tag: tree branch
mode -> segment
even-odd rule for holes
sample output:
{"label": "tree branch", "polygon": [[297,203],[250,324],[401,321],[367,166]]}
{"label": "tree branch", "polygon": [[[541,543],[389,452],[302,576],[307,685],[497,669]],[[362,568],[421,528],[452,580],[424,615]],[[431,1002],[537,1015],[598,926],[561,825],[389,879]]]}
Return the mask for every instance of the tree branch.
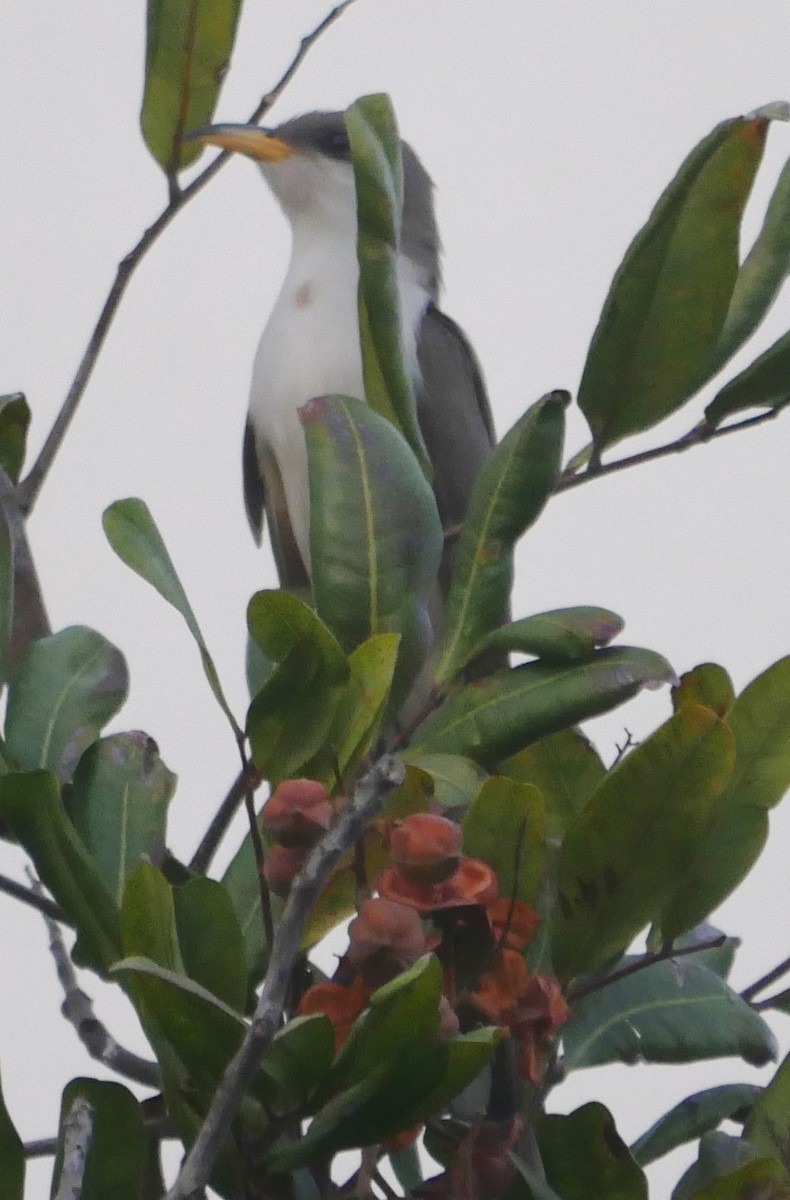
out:
{"label": "tree branch", "polygon": [[726,934],[720,934],[693,945],[676,948],[670,945],[654,953],[648,953],[603,977],[583,983],[569,989],[565,996],[566,1000],[571,1003],[603,989],[620,980],[663,961],[672,960],[722,946],[726,940]]}
{"label": "tree branch", "polygon": [[0,891],[5,893],[36,909],[53,922],[57,921],[73,927],[72,923],[66,913],[51,899],[5,876],[0,876]]}
{"label": "tree branch", "polygon": [[740,994],[743,1000],[750,1002],[753,997],[790,972],[790,956],[782,961],[775,967],[743,990]]}
{"label": "tree branch", "polygon": [[[245,773],[243,769],[235,779],[208,827],[189,863],[190,869],[202,875],[207,871],[219,845],[244,798],[248,783]],[[260,781],[255,777],[253,781],[255,787]]]}
{"label": "tree branch", "polygon": [[87,1157],[93,1134],[95,1111],[88,1101],[78,1095],[63,1121],[63,1161],[57,1190],[53,1200],[81,1200]]}
{"label": "tree branch", "polygon": [[56,967],[57,974],[65,995],[61,1010],[62,1014],[73,1027],[90,1056],[123,1076],[145,1086],[159,1089],[161,1085],[161,1075],[157,1064],[144,1059],[121,1046],[112,1036],[94,1014],[91,999],[79,986],[72,963],[62,938],[59,925],[45,912],[44,917],[50,940],[50,948]]}
{"label": "tree branch", "polygon": [[[26,516],[30,513],[77,410],[129,282],[136,268],[148,250],[181,210],[218,172],[230,158],[230,152],[223,151],[195,178],[181,191],[170,190],[169,203],[118,266],[116,275],[66,397],[41,450],[29,473],[17,488],[17,501],[21,512]],[[333,23],[338,20],[354,0],[345,0],[328,13],[318,25],[302,39],[296,53],[278,82],[262,98],[249,117],[249,123],[257,123],[279,97],[314,44]]]}
{"label": "tree branch", "polygon": [[553,494],[557,494],[591,481],[674,453],[679,453],[732,433],[761,424],[776,417],[782,409],[780,406],[731,424],[711,429],[703,422],[675,441],[637,453],[609,463],[597,465],[594,469],[560,476],[553,490]]}
{"label": "tree branch", "polygon": [[189,1200],[204,1186],[218,1154],[230,1131],[241,1100],[280,1024],[293,968],[298,955],[302,932],[310,912],[337,862],[361,835],[365,827],[380,811],[391,789],[399,785],[404,777],[404,766],[398,760],[385,756],[378,760],[356,787],[353,797],[342,812],[337,823],[315,848],[303,869],[295,879],[274,937],[267,973],[253,1019],[242,1044],[223,1076],[201,1129],[166,1200]]}

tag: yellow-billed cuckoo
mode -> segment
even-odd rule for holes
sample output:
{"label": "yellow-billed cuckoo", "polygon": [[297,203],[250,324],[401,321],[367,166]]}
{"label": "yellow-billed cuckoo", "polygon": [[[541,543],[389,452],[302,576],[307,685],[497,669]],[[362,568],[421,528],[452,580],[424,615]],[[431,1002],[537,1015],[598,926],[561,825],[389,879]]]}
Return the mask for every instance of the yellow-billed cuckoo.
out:
{"label": "yellow-billed cuckoo", "polygon": [[[355,184],[347,135],[342,112],[310,112],[270,130],[246,125],[216,125],[198,132],[201,140],[255,159],[291,226],[292,252],[284,283],[263,333],[255,359],[243,452],[244,494],[248,518],[256,541],[260,541],[265,510],[281,585],[292,589],[309,583],[309,503],[306,446],[296,410],[315,396],[337,393],[364,399],[357,307],[358,264]],[[474,353],[462,331],[436,307],[440,282],[439,239],[434,210],[432,181],[409,144],[402,143],[404,180],[402,224],[398,268],[403,343],[415,385],[419,422],[433,468],[433,485],[444,529],[458,526],[463,520],[475,475],[489,454],[495,437],[484,385]]]}

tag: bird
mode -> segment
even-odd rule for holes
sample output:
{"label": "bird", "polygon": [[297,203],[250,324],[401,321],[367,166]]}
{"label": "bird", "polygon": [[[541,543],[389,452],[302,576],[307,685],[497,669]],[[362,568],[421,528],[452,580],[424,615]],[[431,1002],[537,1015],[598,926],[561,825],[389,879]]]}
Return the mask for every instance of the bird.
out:
{"label": "bird", "polygon": [[[256,163],[291,227],[291,255],[283,283],[261,337],[254,363],[242,455],[245,508],[253,536],[260,545],[266,515],[280,584],[291,591],[310,587],[310,558],[308,466],[305,440],[297,410],[316,396],[339,394],[365,399],[358,322],[358,281],[356,196],[348,133],[341,111],[315,111],[296,116],[271,129],[255,125],[217,124],[195,132],[202,142],[244,155]],[[463,522],[475,477],[495,444],[493,421],[481,369],[465,333],[439,308],[440,250],[432,180],[411,146],[402,141],[403,203],[397,270],[403,345],[415,390],[418,420],[432,469],[432,482],[443,529],[454,532]],[[447,592],[453,536],[449,536],[439,576],[442,589]]]}

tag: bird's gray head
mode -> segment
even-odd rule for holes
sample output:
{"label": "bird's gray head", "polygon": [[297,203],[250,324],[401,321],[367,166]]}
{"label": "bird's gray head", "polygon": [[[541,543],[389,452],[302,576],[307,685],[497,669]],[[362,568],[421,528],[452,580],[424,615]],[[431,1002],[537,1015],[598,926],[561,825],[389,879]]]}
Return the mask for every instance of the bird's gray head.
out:
{"label": "bird's gray head", "polygon": [[[320,111],[297,116],[272,129],[242,125],[217,125],[199,132],[200,140],[246,155],[256,161],[293,228],[307,222],[356,236],[356,200],[348,137],[342,112]],[[434,211],[432,181],[411,147],[402,141],[404,193],[400,251],[418,265],[422,285],[435,298],[439,285],[439,240]]]}

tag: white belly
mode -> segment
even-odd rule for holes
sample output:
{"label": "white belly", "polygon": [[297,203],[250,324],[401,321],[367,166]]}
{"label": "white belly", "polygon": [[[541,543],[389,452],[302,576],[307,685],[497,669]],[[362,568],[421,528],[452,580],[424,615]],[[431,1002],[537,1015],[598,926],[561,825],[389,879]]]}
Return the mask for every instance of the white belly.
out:
{"label": "white belly", "polygon": [[[297,410],[313,397],[337,393],[364,399],[357,307],[358,271],[354,246],[320,260],[305,264],[295,255],[259,345],[254,364],[249,413],[259,447],[266,443],[276,458],[283,482],[290,519],[301,555],[309,569],[309,497],[306,443]],[[410,265],[405,260],[399,273],[402,329],[407,358],[413,377],[417,378],[416,333],[428,300],[426,292],[414,281]]]}

